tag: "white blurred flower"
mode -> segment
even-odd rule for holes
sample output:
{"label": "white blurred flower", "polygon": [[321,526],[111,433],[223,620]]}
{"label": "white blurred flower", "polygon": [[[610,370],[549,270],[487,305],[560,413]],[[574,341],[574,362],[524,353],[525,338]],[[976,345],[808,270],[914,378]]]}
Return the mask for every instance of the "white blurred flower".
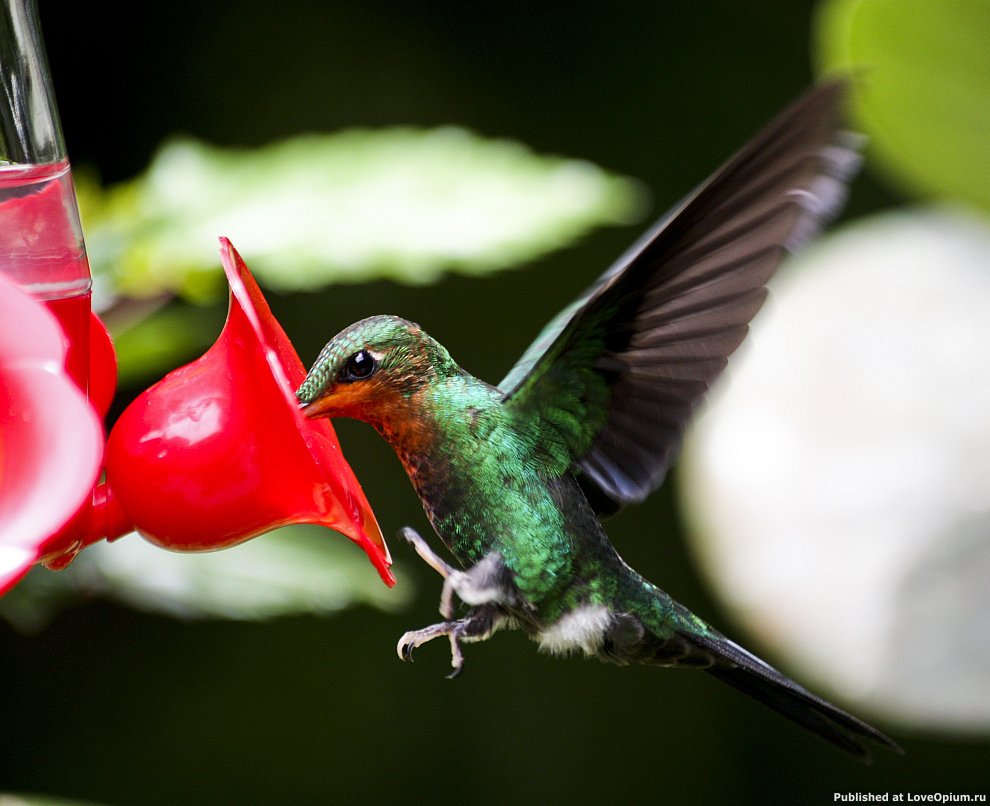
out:
{"label": "white blurred flower", "polygon": [[848,700],[913,725],[958,730],[990,730],[990,231],[984,222],[950,211],[923,210],[879,216],[827,239],[795,261],[773,285],[770,301],[755,323],[749,345],[742,350],[688,438],[681,478],[699,553],[717,586],[742,619],[786,660]]}

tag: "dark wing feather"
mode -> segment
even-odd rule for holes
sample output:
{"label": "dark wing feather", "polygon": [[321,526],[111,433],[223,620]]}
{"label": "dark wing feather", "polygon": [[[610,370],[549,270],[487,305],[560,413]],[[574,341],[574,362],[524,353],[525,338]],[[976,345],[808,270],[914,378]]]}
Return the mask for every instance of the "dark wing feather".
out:
{"label": "dark wing feather", "polygon": [[836,81],[813,89],[780,115],[695,192],[659,222],[574,303],[551,322],[501,383],[506,405],[523,428],[529,428],[552,469],[577,471],[591,502],[602,515],[642,499],[661,484],[693,409],[747,333],[749,322],[764,301],[766,283],[787,251],[805,242],[844,202],[846,182],[858,166],[858,138],[838,128],[844,84]]}

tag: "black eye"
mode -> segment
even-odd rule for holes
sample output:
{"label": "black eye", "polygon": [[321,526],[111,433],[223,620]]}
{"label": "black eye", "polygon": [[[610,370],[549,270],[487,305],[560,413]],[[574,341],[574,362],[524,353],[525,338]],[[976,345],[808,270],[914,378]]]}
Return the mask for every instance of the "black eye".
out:
{"label": "black eye", "polygon": [[350,357],[345,366],[342,375],[342,380],[348,382],[362,380],[369,378],[373,373],[377,367],[377,363],[374,357],[366,350],[361,350]]}

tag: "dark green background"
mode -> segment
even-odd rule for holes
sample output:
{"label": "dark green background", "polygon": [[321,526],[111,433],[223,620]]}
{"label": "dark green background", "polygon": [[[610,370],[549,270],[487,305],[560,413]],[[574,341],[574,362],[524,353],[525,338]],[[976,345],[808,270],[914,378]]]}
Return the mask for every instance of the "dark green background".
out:
{"label": "dark green background", "polygon": [[[288,618],[262,624],[174,621],[95,601],[64,613],[41,635],[23,636],[0,623],[0,790],[45,792],[118,804],[459,802],[469,803],[636,802],[703,804],[833,803],[833,792],[987,792],[990,786],[990,745],[985,741],[937,739],[891,728],[880,714],[864,714],[895,734],[909,752],[864,768],[705,675],[547,658],[516,633],[468,649],[465,675],[446,681],[449,656],[444,644],[422,648],[414,666],[398,662],[393,647],[402,631],[434,621],[440,580],[393,540],[401,582],[416,584],[415,605],[395,615],[359,608],[332,619]],[[576,3],[558,4],[262,2],[143,4],[41,2],[43,19],[68,146],[75,163],[95,166],[106,180],[124,179],[143,169],[157,143],[171,132],[186,132],[220,144],[259,144],[301,131],[395,124],[462,124],[486,135],[517,138],[539,151],[585,158],[645,181],[658,213],[688,190],[810,81],[811,2]],[[496,382],[540,327],[639,234],[632,228],[597,232],[577,246],[518,271],[481,279],[450,278],[434,286],[411,288],[382,283],[334,288],[315,295],[268,296],[306,363],[334,331],[365,314],[390,312],[419,321],[474,373]],[[759,638],[743,633],[705,585],[686,547],[670,484],[652,501],[613,520],[609,530],[629,563],[756,651]],[[426,526],[420,507],[390,449],[365,427],[344,422],[338,432],[387,534],[406,523]],[[857,182],[849,216],[896,203],[868,176]]]}

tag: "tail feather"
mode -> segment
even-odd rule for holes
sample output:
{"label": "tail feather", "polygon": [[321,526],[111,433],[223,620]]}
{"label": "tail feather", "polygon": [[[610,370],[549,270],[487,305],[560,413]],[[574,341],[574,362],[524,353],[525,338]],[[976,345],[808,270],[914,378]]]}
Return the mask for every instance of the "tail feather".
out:
{"label": "tail feather", "polygon": [[869,763],[872,758],[869,746],[863,743],[864,738],[901,755],[904,751],[891,739],[866,723],[806,690],[758,658],[727,639],[692,636],[692,642],[720,659],[705,671],[769,707],[865,763]]}

